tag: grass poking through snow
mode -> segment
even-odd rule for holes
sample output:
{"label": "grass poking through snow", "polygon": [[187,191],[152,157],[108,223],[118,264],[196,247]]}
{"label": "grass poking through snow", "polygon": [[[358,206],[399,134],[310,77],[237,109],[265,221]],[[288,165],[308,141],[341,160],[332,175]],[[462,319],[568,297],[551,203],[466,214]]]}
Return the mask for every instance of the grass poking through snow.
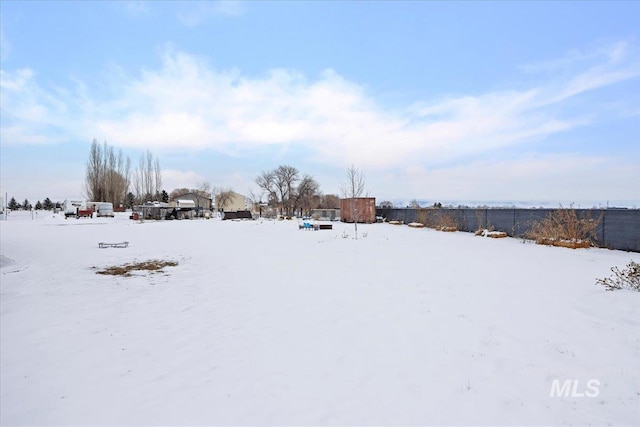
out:
{"label": "grass poking through snow", "polygon": [[177,266],[178,262],[172,261],[152,260],[134,263],[130,263],[119,266],[113,266],[100,270],[96,271],[96,274],[109,275],[116,275],[128,277],[131,276],[131,271],[141,271],[162,272],[163,267],[170,267]]}

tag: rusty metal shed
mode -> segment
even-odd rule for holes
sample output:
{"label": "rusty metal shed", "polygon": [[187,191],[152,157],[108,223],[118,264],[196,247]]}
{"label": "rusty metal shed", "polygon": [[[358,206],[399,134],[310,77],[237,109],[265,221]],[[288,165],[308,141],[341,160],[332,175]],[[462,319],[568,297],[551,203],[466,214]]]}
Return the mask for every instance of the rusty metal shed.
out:
{"label": "rusty metal shed", "polygon": [[340,212],[342,222],[374,223],[376,220],[376,215],[375,198],[369,197],[363,197],[359,198],[353,198],[341,199],[341,207]]}

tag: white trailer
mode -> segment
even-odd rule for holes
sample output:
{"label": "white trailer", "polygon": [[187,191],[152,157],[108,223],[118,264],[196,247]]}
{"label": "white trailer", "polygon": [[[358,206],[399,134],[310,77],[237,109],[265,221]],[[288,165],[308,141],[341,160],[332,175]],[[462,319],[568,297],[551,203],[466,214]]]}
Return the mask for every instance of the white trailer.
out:
{"label": "white trailer", "polygon": [[75,217],[78,215],[78,211],[87,209],[86,205],[86,201],[82,200],[74,200],[66,199],[63,203],[63,210],[65,218],[71,216]]}
{"label": "white trailer", "polygon": [[175,205],[176,208],[185,210],[188,209],[195,209],[196,205],[194,200],[184,199],[186,200],[176,200]]}

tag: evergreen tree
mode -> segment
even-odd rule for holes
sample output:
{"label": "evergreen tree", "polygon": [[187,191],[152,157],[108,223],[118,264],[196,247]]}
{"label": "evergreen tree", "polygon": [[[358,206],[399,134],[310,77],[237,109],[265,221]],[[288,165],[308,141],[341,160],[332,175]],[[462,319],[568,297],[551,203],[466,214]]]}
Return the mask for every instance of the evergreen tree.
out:
{"label": "evergreen tree", "polygon": [[169,201],[169,197],[168,193],[164,190],[162,190],[161,197],[161,201],[167,203]]}
{"label": "evergreen tree", "polygon": [[126,202],[126,207],[132,209],[133,209],[135,202],[135,197],[133,193],[131,192],[130,191],[127,195]]}
{"label": "evergreen tree", "polygon": [[43,207],[42,203],[38,200],[35,206],[35,209],[38,210],[42,210],[43,208]]}
{"label": "evergreen tree", "polygon": [[11,210],[16,210],[20,208],[20,206],[16,201],[14,197],[12,197],[9,203],[8,208]]}
{"label": "evergreen tree", "polygon": [[45,210],[50,210],[53,208],[53,204],[51,200],[47,197],[44,201],[43,206]]}
{"label": "evergreen tree", "polygon": [[25,210],[31,210],[32,206],[28,200],[29,199],[25,199],[23,204],[22,207]]}

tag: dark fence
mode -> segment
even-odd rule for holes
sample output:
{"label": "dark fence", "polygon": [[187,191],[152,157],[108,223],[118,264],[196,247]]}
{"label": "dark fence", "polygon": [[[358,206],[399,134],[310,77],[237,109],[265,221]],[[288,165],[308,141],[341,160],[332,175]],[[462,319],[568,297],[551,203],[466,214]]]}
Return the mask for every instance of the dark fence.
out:
{"label": "dark fence", "polygon": [[[377,208],[377,216],[381,216],[389,220],[399,220],[405,223],[416,222],[435,221],[441,224],[443,219],[455,223],[459,230],[473,232],[479,229],[493,227],[494,230],[506,232],[511,237],[522,237],[530,230],[534,223],[543,219],[557,209],[506,209],[442,208],[438,209],[386,208]],[[640,252],[640,209],[574,209],[580,218],[588,217],[599,221],[596,231],[596,244],[601,247],[627,251]]]}
{"label": "dark fence", "polygon": [[222,218],[223,220],[244,219],[252,219],[252,215],[250,211],[228,211],[230,212],[225,211]]}

